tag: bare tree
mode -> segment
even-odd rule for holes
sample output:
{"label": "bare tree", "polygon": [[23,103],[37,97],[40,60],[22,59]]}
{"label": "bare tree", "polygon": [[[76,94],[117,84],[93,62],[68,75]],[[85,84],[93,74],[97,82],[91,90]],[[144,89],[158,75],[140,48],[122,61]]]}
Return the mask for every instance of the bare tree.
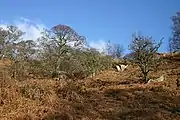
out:
{"label": "bare tree", "polygon": [[172,36],[169,40],[169,51],[172,52],[176,52],[176,51],[180,52],[180,12],[177,12],[176,16],[173,16],[172,19],[173,24],[172,29]]}
{"label": "bare tree", "polygon": [[33,57],[33,53],[34,55],[36,51],[35,46],[36,48],[36,43],[32,40],[27,40],[25,41],[21,41],[15,44],[16,45],[15,49],[16,48],[15,52],[14,56],[15,54],[15,59],[19,61],[27,61],[34,58],[31,57]]}
{"label": "bare tree", "polygon": [[40,39],[41,47],[43,48],[42,50],[42,54],[45,59],[51,63],[49,64],[53,63],[54,71],[56,71],[60,69],[60,66],[64,56],[69,51],[69,47],[70,45],[77,48],[78,47],[84,44],[86,40],[85,37],[81,36],[70,27],[65,25],[60,25],[53,26],[51,30],[46,30],[41,34],[43,35]]}
{"label": "bare tree", "polygon": [[112,57],[115,58],[121,58],[122,56],[123,50],[123,46],[122,46],[119,44],[111,44],[109,40],[108,43],[106,47],[107,54]]}
{"label": "bare tree", "polygon": [[153,70],[154,70],[155,66],[156,68],[159,62],[159,60],[156,56],[156,54],[158,50],[162,43],[162,38],[159,43],[156,44],[154,40],[152,40],[152,37],[150,37],[138,36],[134,34],[133,36],[133,40],[129,47],[130,47],[130,49],[133,54],[133,59],[135,63],[139,66],[141,71],[143,75],[143,80],[146,82],[148,82],[149,78],[148,77],[148,73]]}
{"label": "bare tree", "polygon": [[30,69],[31,64],[30,66],[30,64],[33,59],[33,54],[35,54],[36,50],[35,51],[36,43],[32,40],[27,40],[25,41],[21,41],[15,44],[14,46],[13,59],[10,69],[10,73],[12,73],[12,77],[16,77],[19,76],[19,80],[21,78],[25,79],[21,76],[27,75]]}
{"label": "bare tree", "polygon": [[20,41],[22,36],[24,33],[15,26],[9,25],[11,26],[7,26],[7,29],[0,28],[0,59],[4,58],[5,57],[9,57],[7,58],[13,57],[14,44],[18,41]]}

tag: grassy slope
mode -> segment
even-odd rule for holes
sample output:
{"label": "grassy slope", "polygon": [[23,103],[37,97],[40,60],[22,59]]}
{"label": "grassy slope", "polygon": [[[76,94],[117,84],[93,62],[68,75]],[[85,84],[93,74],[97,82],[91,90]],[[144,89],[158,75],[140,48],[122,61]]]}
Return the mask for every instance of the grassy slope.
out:
{"label": "grassy slope", "polygon": [[38,119],[53,120],[74,120],[126,120],[124,119],[133,120],[140,120],[138,119],[147,120],[168,120],[172,119],[179,120],[180,118],[180,114],[173,108],[180,107],[180,89],[176,85],[176,80],[179,76],[180,79],[180,62],[178,59],[174,59],[163,65],[159,67],[157,71],[151,74],[153,78],[161,75],[165,75],[166,81],[156,84],[152,84],[154,83],[148,85],[139,83],[139,73],[137,67],[131,66],[125,71],[123,73],[119,73],[112,70],[105,71],[97,75],[94,79],[88,78],[71,83],[68,83],[64,81],[58,81],[47,79],[31,79],[23,81],[18,81],[10,78],[4,65],[9,63],[0,63],[0,81],[1,85],[0,98],[0,119],[4,120],[9,119],[16,120],[34,120]]}

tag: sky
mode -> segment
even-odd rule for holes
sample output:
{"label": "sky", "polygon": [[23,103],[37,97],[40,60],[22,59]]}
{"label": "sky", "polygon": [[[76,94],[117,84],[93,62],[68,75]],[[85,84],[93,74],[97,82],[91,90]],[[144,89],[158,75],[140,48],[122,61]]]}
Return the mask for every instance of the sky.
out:
{"label": "sky", "polygon": [[62,24],[70,26],[77,32],[81,35],[86,37],[89,44],[91,46],[98,49],[101,52],[109,39],[113,43],[122,45],[125,49],[124,54],[129,52],[128,47],[132,40],[132,34],[136,32],[140,33],[145,36],[152,36],[153,39],[159,41],[164,36],[163,44],[159,50],[161,52],[166,52],[168,49],[168,40],[171,35],[171,28],[172,24],[171,17],[176,14],[176,12],[180,11],[180,0],[25,0],[0,0],[0,26],[4,27],[8,24],[12,24],[18,27],[26,33],[25,39],[35,39],[39,37],[41,31],[45,28],[49,29],[55,25]]}

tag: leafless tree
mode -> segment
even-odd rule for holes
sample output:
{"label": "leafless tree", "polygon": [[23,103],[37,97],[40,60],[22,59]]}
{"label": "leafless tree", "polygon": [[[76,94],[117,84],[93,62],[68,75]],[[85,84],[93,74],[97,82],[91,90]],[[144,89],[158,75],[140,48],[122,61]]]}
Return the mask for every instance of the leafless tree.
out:
{"label": "leafless tree", "polygon": [[172,19],[173,24],[172,29],[172,36],[169,40],[169,51],[172,52],[180,52],[180,12],[177,12],[176,16],[173,16]]}
{"label": "leafless tree", "polygon": [[9,27],[8,25],[6,29],[0,28],[0,59],[5,58],[3,57],[7,57],[9,58],[13,57],[14,44],[17,42],[22,40],[22,36],[24,33],[19,29],[15,26],[10,25]]}
{"label": "leafless tree", "polygon": [[152,37],[146,37],[134,34],[133,37],[132,43],[131,43],[129,47],[130,47],[130,49],[133,54],[133,61],[139,66],[141,71],[143,75],[143,80],[146,82],[148,82],[149,78],[148,77],[148,73],[153,70],[157,66],[160,61],[159,60],[156,56],[156,54],[158,50],[162,43],[162,38],[159,43],[156,44],[154,40],[152,40]]}
{"label": "leafless tree", "polygon": [[24,61],[27,61],[33,58],[33,53],[34,55],[36,51],[35,47],[36,49],[36,43],[32,40],[23,40],[25,41],[21,41],[15,44],[16,48],[15,46],[16,50],[15,48],[15,55],[14,53],[16,60]]}
{"label": "leafless tree", "polygon": [[112,57],[115,58],[121,58],[123,54],[123,46],[122,46],[119,44],[113,44],[109,42],[111,41],[108,41],[108,43],[106,47],[107,54]]}
{"label": "leafless tree", "polygon": [[66,25],[61,25],[61,24],[53,27],[49,30],[46,30],[43,32],[42,33],[43,36],[39,39],[41,46],[42,49],[43,47],[41,54],[46,60],[44,61],[49,61],[50,64],[54,63],[53,64],[52,66],[54,70],[52,71],[58,71],[60,68],[61,62],[63,61],[64,55],[66,55],[68,53],[70,45],[76,48],[82,45],[86,42],[86,40],[84,36],[80,36],[75,30],[70,27]]}

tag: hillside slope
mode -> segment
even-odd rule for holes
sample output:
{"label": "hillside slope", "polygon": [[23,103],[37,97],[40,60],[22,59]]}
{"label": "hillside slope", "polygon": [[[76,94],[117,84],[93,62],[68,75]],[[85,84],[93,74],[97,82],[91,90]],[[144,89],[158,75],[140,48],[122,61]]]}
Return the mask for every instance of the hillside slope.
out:
{"label": "hillside slope", "polygon": [[93,78],[88,78],[72,82],[67,82],[63,80],[59,81],[54,80],[50,79],[31,79],[23,81],[19,81],[11,78],[6,69],[5,64],[9,64],[0,62],[0,81],[1,85],[0,98],[0,119],[5,120],[37,120],[41,119],[48,120],[154,120],[180,120],[180,90],[177,86],[176,81],[180,76],[180,62],[177,57],[170,60],[169,59],[162,65],[157,68],[157,71],[151,73],[151,77],[158,77],[162,75],[166,76],[166,80],[160,83],[142,84],[139,79],[140,74],[138,68],[135,66],[130,66],[123,72],[116,72],[114,69],[101,72]]}

